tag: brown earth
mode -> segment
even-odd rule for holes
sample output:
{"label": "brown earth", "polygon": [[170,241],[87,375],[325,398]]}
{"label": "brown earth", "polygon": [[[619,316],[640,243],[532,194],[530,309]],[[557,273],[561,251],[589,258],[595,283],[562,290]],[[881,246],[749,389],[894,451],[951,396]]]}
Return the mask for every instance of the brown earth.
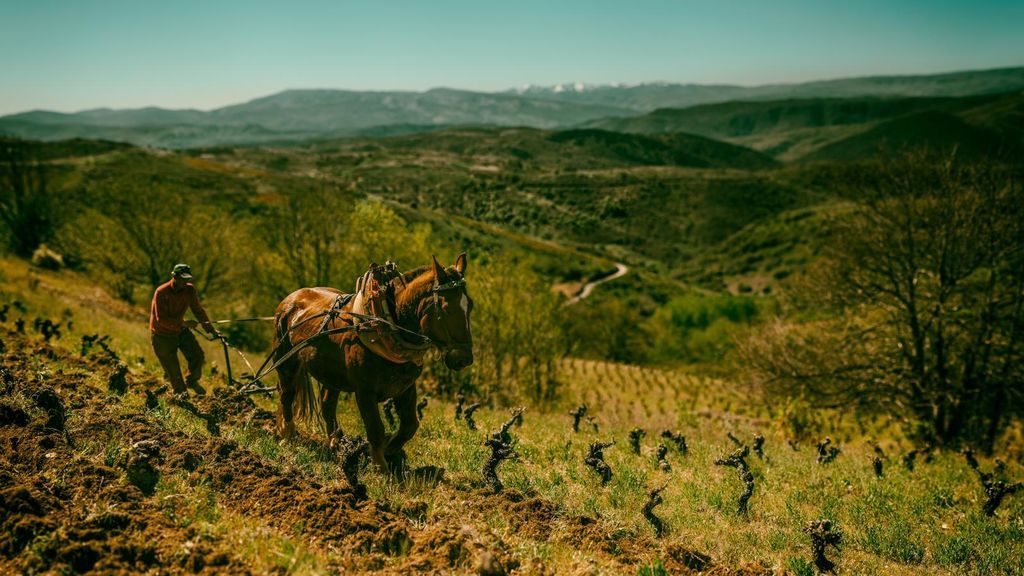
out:
{"label": "brown earth", "polygon": [[[175,520],[172,497],[153,494],[157,476],[178,474],[189,485],[214,491],[219,508],[253,523],[301,538],[308,547],[328,552],[331,572],[430,573],[468,572],[486,574],[551,572],[543,566],[521,566],[509,546],[485,527],[461,525],[448,520],[428,522],[424,511],[409,505],[394,511],[387,504],[360,500],[358,492],[343,483],[326,487],[305,473],[267,460],[224,437],[191,436],[168,428],[147,409],[131,410],[121,398],[98,386],[114,368],[108,358],[81,357],[9,330],[2,338],[4,344],[0,372],[0,573],[250,573],[254,571],[234,543]],[[513,531],[540,541],[555,533],[574,546],[606,558],[627,573],[636,573],[638,564],[657,552],[672,573],[745,574],[766,573],[764,568],[734,570],[714,565],[709,558],[680,546],[634,535],[623,537],[607,530],[597,518],[562,517],[554,502],[508,490],[500,494],[465,489],[462,501],[471,509],[503,509]],[[246,397],[224,388],[193,403],[191,410],[213,416],[213,430],[270,423],[271,416]],[[152,378],[129,377],[131,395],[160,384]],[[140,445],[126,453],[104,449],[126,438]],[[556,522],[568,530],[551,531]],[[148,453],[154,441],[159,455]]]}

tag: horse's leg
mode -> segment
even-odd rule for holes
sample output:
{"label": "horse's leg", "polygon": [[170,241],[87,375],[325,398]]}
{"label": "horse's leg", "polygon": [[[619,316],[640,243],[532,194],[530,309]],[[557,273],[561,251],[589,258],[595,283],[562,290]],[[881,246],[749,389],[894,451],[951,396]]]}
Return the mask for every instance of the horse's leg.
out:
{"label": "horse's leg", "polygon": [[322,388],[321,409],[328,438],[333,447],[335,440],[334,435],[338,428],[337,419],[337,407],[340,390],[328,385],[321,384]]}
{"label": "horse's leg", "polygon": [[376,396],[372,390],[356,390],[356,402],[365,428],[373,462],[383,470],[387,469],[384,453],[386,435],[384,426],[378,406]]}
{"label": "horse's leg", "polygon": [[417,398],[417,392],[415,384],[411,384],[405,392],[395,398],[395,403],[400,422],[398,431],[390,440],[385,450],[385,456],[388,457],[399,453],[407,442],[412,439],[419,427],[419,420],[416,408]]}
{"label": "horse's leg", "polygon": [[277,368],[278,379],[279,407],[277,415],[277,422],[278,434],[284,438],[290,438],[295,436],[295,427],[293,419],[294,412],[293,405],[296,395],[299,379],[303,377],[300,363],[293,361],[283,364]]}

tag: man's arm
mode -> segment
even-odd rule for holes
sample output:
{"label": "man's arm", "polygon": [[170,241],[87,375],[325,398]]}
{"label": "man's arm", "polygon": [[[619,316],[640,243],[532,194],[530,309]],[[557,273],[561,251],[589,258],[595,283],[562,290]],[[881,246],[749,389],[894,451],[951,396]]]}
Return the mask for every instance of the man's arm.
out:
{"label": "man's arm", "polygon": [[158,325],[160,324],[163,313],[163,308],[165,305],[165,299],[159,291],[154,294],[153,304],[151,307],[152,323]]}
{"label": "man's arm", "polygon": [[198,296],[197,291],[193,288],[191,292],[190,307],[193,314],[208,334],[219,334],[211,322],[207,313],[200,302]]}

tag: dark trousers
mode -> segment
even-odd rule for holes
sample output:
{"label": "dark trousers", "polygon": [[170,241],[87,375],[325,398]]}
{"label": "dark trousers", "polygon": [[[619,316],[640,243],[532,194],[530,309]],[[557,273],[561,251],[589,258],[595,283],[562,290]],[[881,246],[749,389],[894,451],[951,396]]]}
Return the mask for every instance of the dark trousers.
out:
{"label": "dark trousers", "polygon": [[[164,371],[165,377],[170,383],[175,393],[185,392],[187,383],[191,384],[197,383],[200,379],[205,358],[204,352],[195,337],[189,329],[184,329],[176,336],[167,336],[151,333],[151,340],[154,351]],[[187,371],[183,380],[177,352],[181,351],[187,363]]]}

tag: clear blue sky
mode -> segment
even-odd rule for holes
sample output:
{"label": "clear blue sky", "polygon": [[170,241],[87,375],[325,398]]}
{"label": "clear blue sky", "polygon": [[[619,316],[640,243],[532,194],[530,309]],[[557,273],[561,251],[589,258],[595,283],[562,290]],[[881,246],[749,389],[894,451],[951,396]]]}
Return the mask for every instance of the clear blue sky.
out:
{"label": "clear blue sky", "polygon": [[651,81],[757,84],[876,74],[926,73],[1024,64],[1024,0],[620,0],[545,0],[290,1],[0,0],[0,114],[39,108],[68,111],[99,107],[191,107],[207,109],[274,93],[286,88],[422,89],[438,86],[495,91],[525,84],[644,82]]}

